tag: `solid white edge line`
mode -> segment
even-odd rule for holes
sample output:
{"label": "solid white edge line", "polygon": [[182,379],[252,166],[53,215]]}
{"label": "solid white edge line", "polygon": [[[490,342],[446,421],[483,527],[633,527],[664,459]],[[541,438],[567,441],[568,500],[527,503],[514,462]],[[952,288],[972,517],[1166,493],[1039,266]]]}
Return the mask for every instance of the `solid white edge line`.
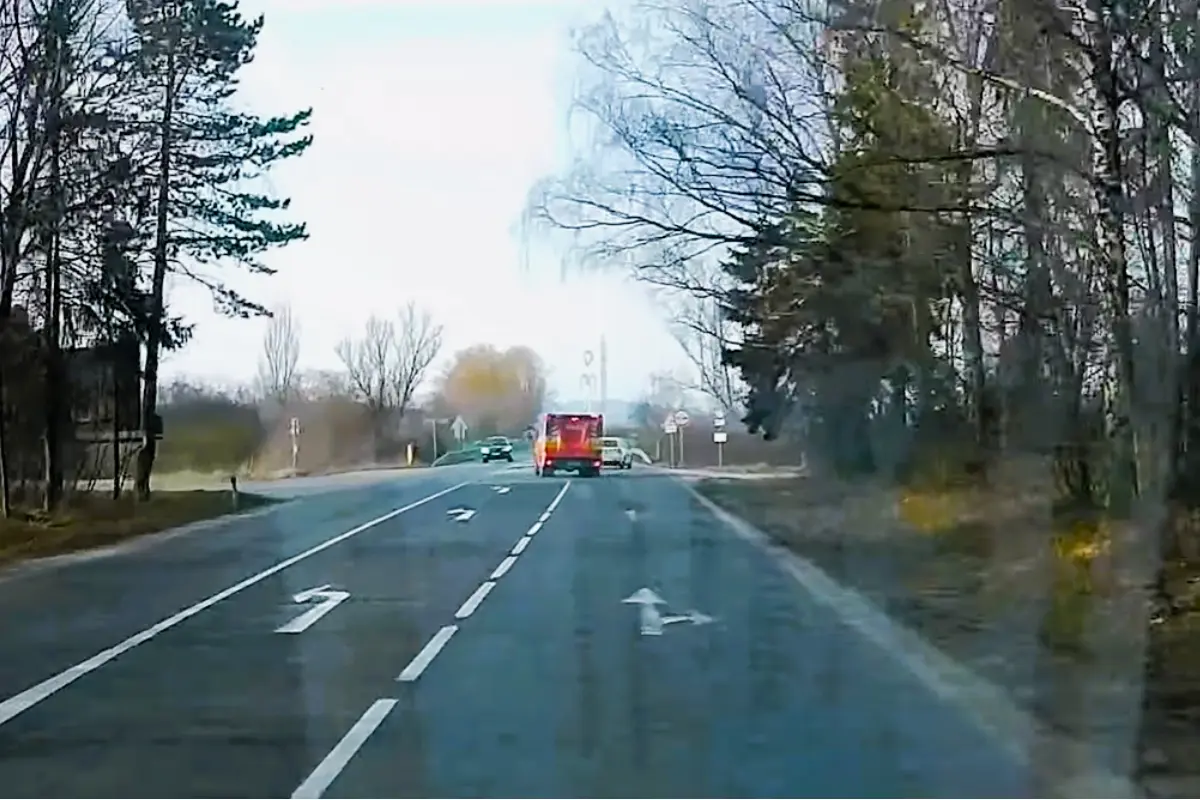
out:
{"label": "solid white edge line", "polygon": [[518,540],[518,541],[511,551],[511,554],[515,556],[521,554],[528,546],[531,540],[528,536],[525,536]]}
{"label": "solid white edge line", "polygon": [[292,794],[291,798],[310,799],[321,798],[323,794],[344,769],[357,752],[399,702],[395,699],[381,699],[375,701]]}
{"label": "solid white edge line", "polygon": [[396,679],[401,682],[411,682],[417,680],[423,672],[445,646],[458,629],[457,625],[448,625],[443,627],[431,638],[417,655],[413,658]]}
{"label": "solid white edge line", "polygon": [[516,557],[510,555],[505,558],[496,568],[490,576],[490,580],[497,580],[503,577],[515,563],[517,559]]}
{"label": "solid white edge line", "polygon": [[460,607],[454,616],[458,619],[466,619],[476,610],[496,584],[493,580],[483,582]]}
{"label": "solid white edge line", "polygon": [[1088,764],[1088,769],[1067,779],[1070,793],[1062,796],[1127,798],[1145,796],[1134,782],[1105,768],[1099,754],[1085,742],[1073,740],[1050,729],[1035,716],[1014,703],[1008,692],[941,651],[916,631],[896,621],[857,591],[841,584],[814,563],[773,542],[768,535],[677,478],[677,482],[718,520],[730,528],[738,537],[764,550],[814,601],[830,610],[841,622],[894,659],[938,697],[960,708],[974,724],[1000,745],[1017,763],[1028,764],[1039,741],[1053,741],[1055,747],[1073,752],[1072,762]]}
{"label": "solid white edge line", "polygon": [[396,509],[331,538],[274,565],[169,617],[109,648],[27,689],[0,702],[0,725],[4,724],[89,673],[165,631],[256,584],[308,558],[356,535],[433,500],[472,483],[464,481]]}

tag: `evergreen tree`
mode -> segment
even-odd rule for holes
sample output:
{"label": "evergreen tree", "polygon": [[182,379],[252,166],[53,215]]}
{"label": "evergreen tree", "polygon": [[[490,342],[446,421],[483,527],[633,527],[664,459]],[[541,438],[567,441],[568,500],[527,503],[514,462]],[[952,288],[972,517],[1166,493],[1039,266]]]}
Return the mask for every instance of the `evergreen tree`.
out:
{"label": "evergreen tree", "polygon": [[243,317],[268,313],[264,307],[237,292],[205,268],[230,261],[259,274],[271,273],[259,258],[266,251],[307,237],[305,225],[278,221],[271,213],[285,210],[289,203],[252,188],[278,162],[301,155],[311,143],[311,137],[300,135],[311,117],[311,110],[266,119],[234,109],[231,101],[237,88],[239,70],[251,61],[263,19],[243,20],[236,3],[219,0],[127,0],[135,38],[134,55],[142,88],[135,105],[153,122],[144,132],[153,143],[151,167],[144,173],[145,194],[152,208],[154,224],[142,408],[142,447],[138,459],[135,487],[141,497],[147,497],[156,450],[158,364],[164,341],[164,289],[167,272],[177,272],[200,282],[211,291],[219,311]]}

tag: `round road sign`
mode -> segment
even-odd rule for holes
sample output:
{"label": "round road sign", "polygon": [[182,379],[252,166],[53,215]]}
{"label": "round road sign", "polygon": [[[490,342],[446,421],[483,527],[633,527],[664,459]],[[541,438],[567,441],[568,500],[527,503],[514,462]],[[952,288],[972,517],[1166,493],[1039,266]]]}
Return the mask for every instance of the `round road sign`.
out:
{"label": "round road sign", "polygon": [[681,427],[688,425],[690,418],[686,411],[682,410],[677,410],[674,415],[674,422]]}

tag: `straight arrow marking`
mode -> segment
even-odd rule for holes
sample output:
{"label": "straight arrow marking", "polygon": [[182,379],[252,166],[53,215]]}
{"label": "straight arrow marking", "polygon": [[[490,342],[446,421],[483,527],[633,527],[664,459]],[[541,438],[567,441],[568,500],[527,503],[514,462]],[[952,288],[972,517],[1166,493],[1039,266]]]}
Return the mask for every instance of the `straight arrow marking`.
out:
{"label": "straight arrow marking", "polygon": [[638,605],[640,634],[646,636],[659,636],[663,634],[663,630],[666,625],[687,622],[697,626],[714,622],[714,618],[695,610],[691,610],[681,615],[663,615],[657,607],[666,605],[666,601],[649,587],[644,587],[633,594],[623,599],[622,604]]}

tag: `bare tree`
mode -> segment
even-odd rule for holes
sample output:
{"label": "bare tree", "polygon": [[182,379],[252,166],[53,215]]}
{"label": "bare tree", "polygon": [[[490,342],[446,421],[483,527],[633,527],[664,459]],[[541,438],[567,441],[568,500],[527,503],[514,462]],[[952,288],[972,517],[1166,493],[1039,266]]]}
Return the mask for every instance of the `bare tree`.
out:
{"label": "bare tree", "polygon": [[381,416],[390,406],[392,388],[397,382],[394,355],[396,348],[396,332],[393,322],[372,315],[367,321],[362,337],[357,339],[346,338],[337,345],[336,352],[346,370],[351,390],[364,402],[375,416]]}
{"label": "bare tree", "polygon": [[[740,416],[743,410],[742,399],[744,388],[734,369],[725,363],[725,352],[740,345],[742,338],[741,332],[725,318],[721,305],[711,293],[684,292],[672,292],[674,311],[671,328],[672,334],[697,373],[697,381],[687,388],[694,389],[716,400],[727,413]],[[711,284],[717,286],[718,276],[712,275]]]}
{"label": "bare tree", "polygon": [[300,344],[300,327],[290,306],[284,305],[274,309],[263,340],[263,350],[259,365],[259,383],[264,395],[282,407],[291,399],[296,389]]}
{"label": "bare tree", "polygon": [[430,365],[440,352],[442,345],[442,326],[435,323],[430,313],[418,307],[411,301],[400,311],[395,346],[395,367],[393,381],[393,402],[397,411],[403,415],[412,401],[413,394],[420,385]]}
{"label": "bare tree", "polygon": [[400,312],[395,321],[372,316],[368,320],[362,337],[358,339],[344,339],[337,347],[337,355],[345,367],[350,388],[368,407],[378,427],[391,414],[403,415],[432,362],[440,351],[442,340],[442,328],[434,322],[430,314],[410,302]]}

